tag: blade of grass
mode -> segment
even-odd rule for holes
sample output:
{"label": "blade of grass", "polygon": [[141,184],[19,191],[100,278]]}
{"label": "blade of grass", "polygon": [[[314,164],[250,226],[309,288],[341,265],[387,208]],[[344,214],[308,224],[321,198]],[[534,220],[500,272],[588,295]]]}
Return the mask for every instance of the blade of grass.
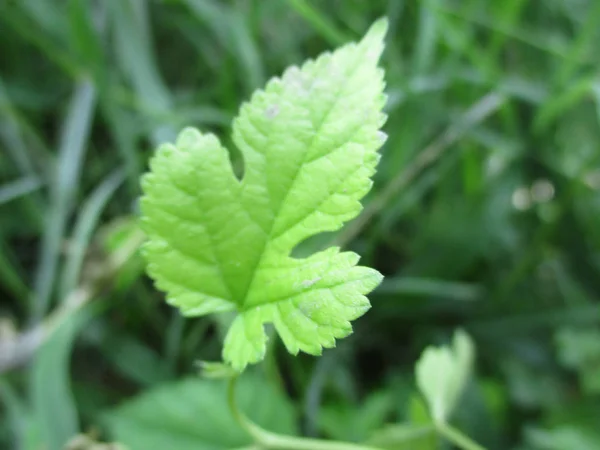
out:
{"label": "blade of grass", "polygon": [[[97,29],[102,30],[106,15],[106,4],[103,2],[91,2],[88,0],[69,0],[67,13],[69,19],[68,24],[69,38],[69,42],[73,52],[94,77],[97,80],[102,80],[107,66],[104,52],[102,45],[100,33]],[[92,13],[95,17],[96,21],[93,20]]]}
{"label": "blade of grass", "polygon": [[21,267],[17,264],[16,264],[12,255],[3,238],[0,238],[0,280],[3,287],[8,293],[13,295],[20,303],[24,305],[24,309],[28,308],[29,304],[28,303],[31,293],[29,288],[22,274]]}
{"label": "blade of grass", "polygon": [[512,25],[494,23],[489,17],[472,15],[466,16],[457,8],[446,3],[438,2],[435,6],[436,9],[443,13],[459,18],[468,24],[473,24],[489,30],[504,34],[513,39],[532,47],[547,53],[552,56],[557,58],[564,59],[568,57],[569,50],[567,46],[552,40],[547,39],[547,37],[540,33],[530,31],[521,27],[515,27]]}
{"label": "blade of grass", "polygon": [[173,310],[169,322],[167,329],[164,350],[166,366],[171,374],[175,374],[176,372],[177,359],[180,352],[183,335],[184,331],[185,321],[184,317],[177,311]]}
{"label": "blade of grass", "polygon": [[[488,72],[491,76],[491,82],[495,84],[506,84],[507,74],[507,69],[503,51],[509,47],[510,39],[507,35],[490,29],[490,38],[485,50],[485,60],[483,64],[489,67]],[[522,28],[521,18],[525,11],[525,7],[528,3],[524,0],[506,0],[508,1],[496,3],[493,7],[493,19],[494,23],[499,23],[504,27],[509,27],[515,29]],[[520,122],[517,112],[517,106],[512,102],[506,102],[499,112],[499,116],[503,122],[504,128],[514,134],[518,134]]]}
{"label": "blade of grass", "polygon": [[438,28],[437,17],[432,11],[431,7],[435,0],[425,0],[421,5],[419,12],[419,20],[418,33],[416,39],[416,47],[414,51],[412,59],[413,73],[418,74],[425,74],[430,70],[434,60],[438,36]]}
{"label": "blade of grass", "polygon": [[37,23],[40,29],[42,30],[48,35],[58,40],[65,37],[66,28],[66,21],[59,8],[56,8],[52,1],[39,2],[38,0],[23,0],[17,3],[18,7],[22,9],[33,21]]}
{"label": "blade of grass", "polygon": [[242,71],[248,75],[243,78],[247,93],[251,93],[255,89],[263,85],[265,80],[265,76],[261,59],[259,48],[249,27],[248,22],[240,9],[230,7],[220,2],[201,0],[180,0],[185,4],[192,15],[205,26],[209,28],[215,37],[225,49],[234,56]]}
{"label": "blade of grass", "polygon": [[[524,12],[527,4],[526,0],[507,0],[503,2],[499,2],[495,5],[494,17],[494,21],[501,24],[499,28],[510,29],[519,29],[521,22],[521,16]],[[497,67],[502,60],[501,55],[501,51],[508,41],[509,36],[496,30],[492,30],[490,42],[486,50],[489,64]]]}
{"label": "blade of grass", "polygon": [[265,76],[259,51],[259,47],[254,38],[241,11],[235,10],[232,16],[231,24],[232,36],[237,55],[241,58],[242,69],[248,74],[246,85],[248,94],[252,92],[256,89],[261,87],[265,82]]}
{"label": "blade of grass", "polygon": [[33,317],[33,322],[39,322],[49,308],[59,261],[60,253],[67,222],[72,210],[90,130],[96,101],[96,94],[93,85],[88,81],[81,81],[76,86],[61,132],[59,147],[59,154],[52,184],[51,201],[51,207],[48,213],[47,225],[44,231],[35,280],[35,293]]}
{"label": "blade of grass", "polygon": [[395,278],[386,278],[376,292],[380,294],[423,296],[427,296],[445,298],[461,301],[472,301],[481,299],[484,290],[479,286],[469,283],[455,282],[442,280],[413,277],[397,277]]}
{"label": "blade of grass", "polygon": [[594,100],[596,104],[596,110],[597,118],[600,125],[600,81],[599,79],[592,87],[592,93]]}
{"label": "blade of grass", "polygon": [[[77,78],[81,72],[79,65],[75,59],[57,43],[55,39],[51,38],[48,34],[44,33],[44,25],[26,16],[20,8],[4,8],[4,12],[0,17],[0,23],[3,21],[9,25],[10,29],[26,41],[29,42],[43,52],[48,58],[51,61],[65,73],[73,78]],[[36,15],[33,19],[40,19]]]}
{"label": "blade of grass", "polygon": [[568,89],[554,96],[549,97],[547,101],[537,110],[533,127],[535,132],[542,133],[547,130],[549,126],[565,112],[589,96],[591,97],[594,87],[597,82],[597,75],[583,77],[570,83]]}
{"label": "blade of grass", "polygon": [[330,46],[336,47],[351,40],[351,37],[341,31],[322,13],[308,2],[304,0],[288,0],[289,5],[295,12],[306,20],[320,36],[324,38]]}
{"label": "blade of grass", "polygon": [[[113,25],[115,49],[121,70],[131,83],[140,103],[146,103],[150,109],[163,113],[167,113],[171,109],[172,101],[169,93],[159,73],[151,46],[152,41],[146,3],[138,2],[131,0],[124,0],[117,2],[110,2],[110,12]],[[174,139],[177,132],[170,126],[160,124],[153,121],[152,126],[151,139],[154,145]]]}
{"label": "blade of grass", "polygon": [[0,186],[0,206],[6,203],[23,196],[35,191],[40,188],[42,184],[40,178],[33,176],[27,176]]}
{"label": "blade of grass", "polygon": [[[0,111],[3,119],[0,123],[0,137],[4,142],[6,148],[15,164],[23,175],[37,176],[36,160],[43,162],[51,152],[45,146],[33,126],[28,123],[14,107],[8,95],[6,87],[0,76]],[[25,145],[24,133],[28,133],[34,145]],[[35,150],[30,147],[35,147]]]}
{"label": "blade of grass", "polygon": [[[475,35],[476,30],[472,27],[464,27],[457,18],[446,14],[440,14],[436,7],[431,8],[437,12],[437,19],[440,31],[445,36],[440,41],[451,50],[450,54],[453,61],[453,65],[458,65],[464,55],[471,62],[471,66],[476,69],[477,73],[485,79],[489,80],[493,79],[493,69],[487,62],[485,50],[478,45]],[[464,14],[474,8],[477,5],[471,1],[463,4],[460,14]]]}
{"label": "blade of grass", "polygon": [[37,432],[37,425],[34,420],[23,399],[19,398],[18,392],[5,380],[0,379],[0,398],[6,417],[6,421],[11,424],[12,441],[16,450],[39,448],[42,444]]}
{"label": "blade of grass", "polygon": [[73,235],[68,244],[68,250],[64,267],[59,294],[59,298],[66,298],[68,293],[74,289],[78,283],[83,265],[86,250],[90,242],[92,234],[98,223],[102,212],[113,194],[122,183],[124,179],[124,171],[121,169],[116,169],[99,184],[89,197],[83,204],[74,227]]}
{"label": "blade of grass", "polygon": [[587,13],[585,22],[578,29],[579,31],[567,54],[565,59],[562,63],[558,72],[555,77],[554,84],[557,86],[565,86],[582,65],[580,61],[584,61],[588,60],[588,53],[596,54],[597,48],[597,40],[600,36],[598,31],[600,26],[600,2],[592,2],[593,5]]}
{"label": "blade of grass", "polygon": [[547,308],[543,311],[538,311],[523,313],[510,313],[501,315],[497,314],[493,317],[488,319],[476,319],[466,324],[465,327],[477,334],[496,334],[501,335],[508,330],[515,333],[529,333],[536,331],[568,325],[576,325],[582,327],[600,325],[600,305],[592,304],[587,305],[572,307]]}
{"label": "blade of grass", "polygon": [[136,197],[139,193],[139,182],[142,171],[138,148],[135,141],[140,133],[136,124],[129,114],[109,96],[105,95],[101,99],[100,103],[102,114],[108,125],[111,133],[114,144],[120,153],[126,168],[129,192],[132,197]]}
{"label": "blade of grass", "polygon": [[71,391],[70,372],[70,359],[76,336],[82,328],[98,311],[98,304],[91,304],[74,312],[59,324],[48,340],[39,350],[34,362],[31,373],[30,386],[35,415],[40,424],[43,438],[47,450],[62,450],[69,439],[75,436],[79,430],[79,421],[77,407]]}

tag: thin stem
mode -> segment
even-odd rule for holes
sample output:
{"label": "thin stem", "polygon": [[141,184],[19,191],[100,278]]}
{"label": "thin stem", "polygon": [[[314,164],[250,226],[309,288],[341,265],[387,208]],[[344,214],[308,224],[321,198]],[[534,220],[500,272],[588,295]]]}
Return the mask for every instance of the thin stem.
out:
{"label": "thin stem", "polygon": [[234,418],[241,428],[249,434],[255,441],[259,442],[260,437],[256,430],[257,426],[252,423],[239,409],[236,402],[235,397],[235,391],[238,377],[236,375],[230,379],[228,386],[228,402],[229,408]]}
{"label": "thin stem", "polygon": [[447,424],[443,423],[439,423],[435,425],[435,426],[440,435],[444,436],[448,440],[464,450],[484,450],[486,449],[471,439],[455,428]]}
{"label": "thin stem", "polygon": [[248,449],[275,450],[382,450],[376,447],[336,441],[328,441],[317,439],[288,436],[273,433],[263,429],[248,419],[239,409],[235,400],[235,391],[237,376],[230,380],[228,388],[228,403],[235,420],[255,441],[255,446],[248,447]]}

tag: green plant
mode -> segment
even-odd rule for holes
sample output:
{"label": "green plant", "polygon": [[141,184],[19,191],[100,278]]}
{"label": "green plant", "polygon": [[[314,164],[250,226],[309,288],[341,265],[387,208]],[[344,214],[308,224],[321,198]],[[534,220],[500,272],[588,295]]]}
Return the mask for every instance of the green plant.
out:
{"label": "green plant", "polygon": [[[122,441],[131,450],[219,450],[250,445],[252,441],[228,413],[226,382],[196,377],[191,369],[198,360],[220,361],[224,338],[235,311],[186,319],[149,282],[138,247],[145,239],[139,228],[140,177],[155,147],[173,141],[186,124],[214,133],[229,150],[235,173],[242,173],[242,157],[229,140],[230,127],[242,101],[286,67],[360,37],[376,17],[388,16],[390,24],[380,65],[386,70],[386,142],[361,214],[338,231],[315,236],[291,253],[299,257],[323,249],[327,240],[361,255],[360,265],[375,268],[386,277],[368,297],[373,308],[352,323],[353,334],[319,357],[290,355],[270,325],[265,363],[249,365],[238,381],[236,400],[252,421],[273,432],[385,446],[403,433],[423,434],[403,447],[426,450],[449,447],[431,428],[431,420],[415,379],[414,366],[425,346],[448,344],[455,329],[465,329],[477,345],[477,370],[448,421],[490,449],[583,450],[600,448],[599,320],[600,264],[600,156],[599,73],[600,2],[587,0],[522,1],[456,0],[389,1],[224,0],[5,0],[0,2],[0,443],[0,449],[61,450],[76,436],[89,433],[92,442]],[[203,364],[214,378],[231,367]]]}
{"label": "green plant", "polygon": [[[207,363],[208,375],[230,377],[228,404],[237,423],[253,438],[255,449],[326,449],[335,450],[395,448],[414,438],[410,433],[394,438],[379,437],[377,447],[286,436],[269,432],[249,420],[238,408],[235,393],[237,373],[265,358],[267,337],[264,324],[272,323],[290,353],[304,352],[317,355],[351,332],[351,321],[365,313],[370,306],[366,297],[383,279],[377,271],[357,265],[359,256],[332,247],[302,259],[289,256],[298,244],[319,233],[336,230],[361,211],[360,199],[368,192],[385,136],[380,130],[386,118],[382,111],[385,102],[383,72],[378,66],[388,21],[382,19],[375,23],[359,43],[344,46],[302,66],[289,68],[282,77],[273,79],[244,106],[233,124],[233,139],[243,155],[245,166],[241,180],[235,176],[227,151],[214,136],[189,128],[180,133],[176,143],[161,145],[151,162],[151,172],[143,177],[142,223],[149,240],[143,245],[150,275],[167,295],[167,301],[189,317],[231,311],[237,313],[225,338],[222,363]],[[459,397],[468,376],[473,350],[468,336],[457,334],[454,352],[447,349],[427,350],[417,368],[417,381],[432,411],[433,425],[424,432],[438,432],[464,449],[481,449],[446,422]]]}

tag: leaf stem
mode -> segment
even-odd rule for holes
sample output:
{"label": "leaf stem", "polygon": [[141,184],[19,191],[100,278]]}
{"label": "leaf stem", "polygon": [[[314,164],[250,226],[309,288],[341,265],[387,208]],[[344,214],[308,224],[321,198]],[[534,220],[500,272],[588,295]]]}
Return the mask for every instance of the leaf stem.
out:
{"label": "leaf stem", "polygon": [[485,448],[480,445],[458,430],[450,425],[441,422],[434,425],[439,434],[446,438],[448,440],[464,450],[485,450]]}
{"label": "leaf stem", "polygon": [[254,440],[255,446],[250,446],[249,449],[275,450],[382,450],[376,447],[337,441],[329,441],[317,439],[281,435],[265,430],[254,423],[243,414],[238,407],[235,398],[235,391],[237,376],[230,379],[228,390],[228,401],[229,407],[236,421]]}

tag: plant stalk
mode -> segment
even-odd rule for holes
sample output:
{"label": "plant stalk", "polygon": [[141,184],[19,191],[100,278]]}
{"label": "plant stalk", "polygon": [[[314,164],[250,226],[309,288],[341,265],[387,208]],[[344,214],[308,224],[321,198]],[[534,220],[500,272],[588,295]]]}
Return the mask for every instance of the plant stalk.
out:
{"label": "plant stalk", "polygon": [[464,450],[487,450],[455,428],[445,423],[441,422],[434,425],[438,433],[454,444],[460,448]]}
{"label": "plant stalk", "polygon": [[318,439],[288,436],[282,435],[265,430],[254,423],[243,414],[238,407],[235,398],[235,391],[237,376],[230,379],[228,390],[228,401],[229,407],[237,423],[254,439],[255,446],[249,446],[250,450],[255,448],[265,450],[381,450],[380,448],[358,444],[335,441],[329,441]]}

